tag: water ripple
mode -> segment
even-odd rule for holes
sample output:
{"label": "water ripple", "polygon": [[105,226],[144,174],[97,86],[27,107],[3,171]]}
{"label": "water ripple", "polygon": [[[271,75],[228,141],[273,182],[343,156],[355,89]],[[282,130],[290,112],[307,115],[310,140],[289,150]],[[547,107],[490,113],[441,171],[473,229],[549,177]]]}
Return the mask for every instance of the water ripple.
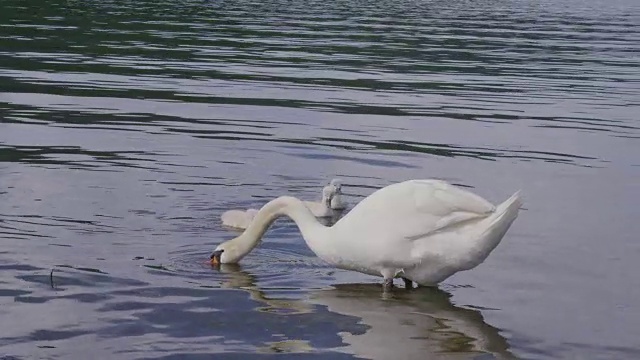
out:
{"label": "water ripple", "polygon": [[[500,1],[266,1],[51,1],[44,7],[4,0],[0,14],[0,185],[0,312],[4,325],[0,330],[0,352],[4,358],[188,358],[313,357],[326,358],[447,356],[512,358],[511,353],[532,358],[584,357],[627,358],[638,355],[634,331],[639,325],[630,312],[637,300],[635,242],[638,232],[631,193],[637,193],[640,90],[640,3],[634,0]],[[378,187],[408,178],[439,177],[497,200],[521,187],[527,195],[527,209],[510,241],[484,266],[455,278],[441,287],[471,306],[459,308],[446,292],[418,292],[381,300],[378,280],[333,269],[312,254],[291,222],[276,221],[261,245],[237,267],[212,268],[206,261],[214,245],[238,235],[220,225],[220,214],[227,209],[258,207],[276,196],[288,194],[312,201],[334,176],[344,179],[345,198],[351,207]],[[594,295],[605,283],[607,296]]]}

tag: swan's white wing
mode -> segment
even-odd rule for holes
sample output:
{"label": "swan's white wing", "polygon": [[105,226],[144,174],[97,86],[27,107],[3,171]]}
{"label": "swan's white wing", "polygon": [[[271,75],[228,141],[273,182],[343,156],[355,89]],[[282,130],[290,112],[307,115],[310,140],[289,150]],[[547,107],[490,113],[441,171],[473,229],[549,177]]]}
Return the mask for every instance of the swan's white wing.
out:
{"label": "swan's white wing", "polygon": [[459,221],[478,216],[485,216],[495,210],[495,206],[481,197],[463,189],[439,180],[410,180],[388,186],[378,190],[355,206],[350,213],[345,216],[341,222],[358,223],[369,223],[369,226],[383,228],[390,224],[396,234],[401,228],[408,232],[407,236],[416,235],[411,233],[415,231],[419,233],[427,233],[453,224]]}
{"label": "swan's white wing", "polygon": [[494,205],[477,195],[439,180],[411,180],[385,187],[375,192],[355,206],[352,211],[336,223],[335,228],[347,237],[359,238],[357,246],[345,245],[349,252],[361,251],[360,257],[368,258],[367,262],[374,262],[378,259],[399,268],[411,266],[421,260],[414,250],[429,248],[420,242],[429,241],[428,236],[471,219],[487,217],[495,209]]}
{"label": "swan's white wing", "polygon": [[[416,201],[416,217],[420,214],[431,214],[439,217],[433,229],[423,229],[427,231],[421,235],[436,231],[455,224],[475,218],[483,217],[495,210],[495,206],[486,200],[479,196],[470,192],[442,181],[434,180],[415,180],[412,185]],[[420,235],[420,234],[413,234],[408,236],[413,238]]]}

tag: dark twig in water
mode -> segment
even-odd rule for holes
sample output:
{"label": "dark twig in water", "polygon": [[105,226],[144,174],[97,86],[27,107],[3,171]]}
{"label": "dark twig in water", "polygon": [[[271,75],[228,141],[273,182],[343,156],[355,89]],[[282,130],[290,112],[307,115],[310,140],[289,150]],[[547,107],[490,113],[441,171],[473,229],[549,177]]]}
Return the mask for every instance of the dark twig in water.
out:
{"label": "dark twig in water", "polygon": [[52,288],[56,288],[54,286],[53,278],[53,275],[54,269],[52,269],[50,273],[50,284]]}

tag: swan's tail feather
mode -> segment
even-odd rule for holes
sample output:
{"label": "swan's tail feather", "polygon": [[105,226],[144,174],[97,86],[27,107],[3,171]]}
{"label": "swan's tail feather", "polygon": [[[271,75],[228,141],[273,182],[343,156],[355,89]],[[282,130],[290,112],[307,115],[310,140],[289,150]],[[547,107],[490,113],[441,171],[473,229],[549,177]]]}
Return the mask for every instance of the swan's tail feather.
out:
{"label": "swan's tail feather", "polygon": [[478,224],[480,230],[475,249],[467,253],[468,257],[464,259],[461,270],[467,270],[472,268],[483,262],[495,247],[499,244],[509,228],[518,215],[519,209],[523,204],[520,194],[520,190],[505,201],[497,206],[494,212],[482,221],[482,225]]}
{"label": "swan's tail feather", "polygon": [[497,206],[493,214],[489,217],[490,221],[482,236],[494,236],[500,238],[504,235],[518,215],[520,207],[524,204],[521,198],[521,191],[519,190],[505,201]]}

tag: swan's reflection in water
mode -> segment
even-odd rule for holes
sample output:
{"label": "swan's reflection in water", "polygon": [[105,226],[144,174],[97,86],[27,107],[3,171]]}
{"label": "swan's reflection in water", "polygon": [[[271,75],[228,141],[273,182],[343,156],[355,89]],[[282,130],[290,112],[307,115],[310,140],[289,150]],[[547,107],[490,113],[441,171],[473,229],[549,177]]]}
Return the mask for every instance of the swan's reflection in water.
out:
{"label": "swan's reflection in water", "polygon": [[275,298],[268,296],[265,291],[260,289],[257,284],[257,277],[243,270],[242,271],[240,266],[236,264],[223,264],[216,267],[220,272],[225,273],[225,277],[221,283],[221,288],[241,289],[247,291],[251,299],[265,305],[255,310],[260,311],[283,314],[304,314],[313,312],[313,305],[295,299]]}
{"label": "swan's reflection in water", "polygon": [[[413,291],[398,289],[390,296],[382,295],[380,284],[338,284],[329,289],[311,291],[302,299],[276,299],[267,296],[256,284],[256,277],[244,271],[238,266],[223,265],[218,269],[226,275],[221,287],[242,289],[249,292],[251,298],[266,305],[259,310],[291,314],[312,313],[315,305],[325,306],[330,312],[359,318],[361,323],[369,328],[363,333],[353,333],[346,331],[339,333],[346,345],[333,350],[369,359],[387,359],[398,358],[407,359],[440,358],[469,359],[485,354],[493,358],[508,359],[516,358],[510,352],[508,343],[498,330],[485,322],[479,311],[456,306],[451,303],[449,293],[438,289],[421,288]],[[308,344],[301,342],[299,351],[310,351]],[[291,347],[295,340],[289,340],[287,346]]]}
{"label": "swan's reflection in water", "polygon": [[455,306],[450,301],[450,294],[438,289],[423,288],[412,291],[397,289],[390,298],[384,298],[379,284],[334,284],[335,289],[313,292],[310,296],[309,302],[326,306],[330,312],[360,317],[362,323],[370,327],[364,334],[340,334],[349,346],[344,350],[357,355],[372,359],[391,359],[397,357],[412,359],[424,358],[425,355],[441,355],[446,358],[467,358],[482,354],[491,354],[498,358],[514,358],[508,350],[508,344],[495,328],[485,322],[479,311]]}

